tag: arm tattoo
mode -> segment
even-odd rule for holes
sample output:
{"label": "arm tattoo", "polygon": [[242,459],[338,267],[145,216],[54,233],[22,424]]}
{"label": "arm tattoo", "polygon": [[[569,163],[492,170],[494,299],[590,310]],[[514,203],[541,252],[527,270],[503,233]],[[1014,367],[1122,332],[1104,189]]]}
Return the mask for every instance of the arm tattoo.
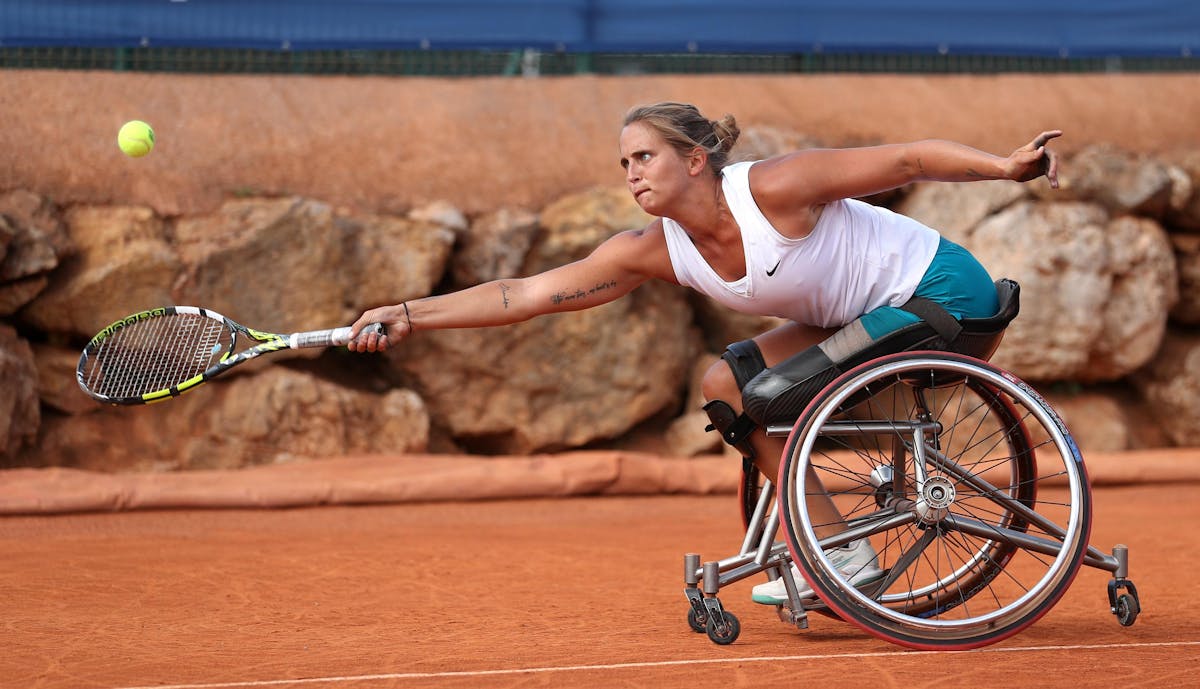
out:
{"label": "arm tattoo", "polygon": [[557,305],[569,301],[585,298],[616,286],[617,282],[614,280],[596,284],[587,290],[578,288],[573,292],[558,292],[551,297],[551,302]]}
{"label": "arm tattoo", "polygon": [[510,303],[508,296],[508,292],[512,289],[508,285],[504,283],[500,283],[499,287],[501,291],[502,299],[504,308],[507,309]]}

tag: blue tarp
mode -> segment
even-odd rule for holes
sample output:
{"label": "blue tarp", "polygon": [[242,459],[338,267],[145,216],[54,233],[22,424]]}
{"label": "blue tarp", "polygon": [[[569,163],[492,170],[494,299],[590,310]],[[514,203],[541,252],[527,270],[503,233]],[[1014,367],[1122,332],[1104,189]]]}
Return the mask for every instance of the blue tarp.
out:
{"label": "blue tarp", "polygon": [[1195,0],[693,0],[11,0],[0,0],[0,46],[169,47],[245,48],[275,50],[354,49],[536,49],[575,52],[672,52],[809,53],[813,52],[924,53],[1094,57],[1099,56],[1187,56],[1200,47],[1200,3]]}

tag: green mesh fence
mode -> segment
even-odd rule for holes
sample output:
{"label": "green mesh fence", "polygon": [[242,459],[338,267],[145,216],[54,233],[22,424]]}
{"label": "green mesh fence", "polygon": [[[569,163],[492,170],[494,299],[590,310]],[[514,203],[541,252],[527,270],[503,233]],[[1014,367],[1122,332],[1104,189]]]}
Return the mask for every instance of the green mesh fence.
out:
{"label": "green mesh fence", "polygon": [[51,69],[235,74],[385,75],[408,76],[493,76],[589,74],[814,73],[843,72],[872,73],[968,73],[1163,72],[1198,71],[1200,58],[1056,58],[955,55],[851,54],[738,55],[730,54],[609,54],[547,53],[529,51],[369,50],[285,51],[188,48],[99,48],[41,47],[33,48],[0,48],[0,69]]}

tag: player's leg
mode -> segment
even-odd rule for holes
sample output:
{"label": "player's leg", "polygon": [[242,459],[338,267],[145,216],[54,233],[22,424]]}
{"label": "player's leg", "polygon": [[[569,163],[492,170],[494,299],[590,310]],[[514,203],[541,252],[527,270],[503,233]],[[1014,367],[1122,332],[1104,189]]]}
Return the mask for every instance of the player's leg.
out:
{"label": "player's leg", "polygon": [[[702,391],[709,404],[728,404],[727,416],[737,417],[742,414],[741,387],[746,383],[737,378],[756,375],[762,368],[772,366],[829,338],[836,330],[813,327],[790,322],[752,338],[762,359],[758,363],[746,361],[753,353],[741,352],[742,361],[730,361],[740,355],[732,352],[709,368],[702,381]],[[736,443],[745,455],[749,449],[749,454],[760,471],[774,482],[786,438],[766,436],[765,429],[755,428],[744,440]],[[815,495],[810,500],[809,509],[816,519],[824,518],[830,526],[825,528],[833,532],[840,530],[841,516],[828,496]],[[714,413],[711,407],[707,407],[711,417]],[[725,429],[716,429],[725,435]]]}
{"label": "player's leg", "polygon": [[[708,403],[705,408],[724,440],[752,459],[760,471],[775,482],[786,441],[783,437],[770,437],[742,411],[743,390],[751,380],[758,382],[777,373],[766,369],[780,365],[786,381],[800,383],[801,391],[811,387],[813,394],[837,373],[836,361],[867,347],[873,340],[856,321],[852,326],[836,330],[816,328],[790,323],[767,332],[753,339],[731,345],[720,362],[710,368],[703,380],[702,389]],[[805,504],[819,538],[825,538],[843,532],[847,527],[842,514],[829,494],[821,488],[821,480],[810,467],[807,472]],[[883,576],[874,551],[867,539],[859,539],[830,550],[825,555],[845,569],[848,580],[857,585],[867,584]],[[753,587],[752,598],[755,602],[772,605],[787,605],[790,597],[781,578]],[[793,564],[791,571],[800,598],[810,598],[814,593]],[[786,397],[794,398],[783,407],[804,401],[802,393],[797,398],[790,390]]]}

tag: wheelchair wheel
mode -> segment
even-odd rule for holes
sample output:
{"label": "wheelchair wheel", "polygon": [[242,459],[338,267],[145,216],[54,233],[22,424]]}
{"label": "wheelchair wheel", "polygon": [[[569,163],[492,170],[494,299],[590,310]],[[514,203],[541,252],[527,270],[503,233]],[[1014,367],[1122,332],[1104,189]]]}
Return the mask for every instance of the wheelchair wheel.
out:
{"label": "wheelchair wheel", "polygon": [[[1087,548],[1091,517],[1090,496],[1081,457],[1071,437],[1049,406],[1028,385],[982,361],[946,352],[910,352],[879,358],[845,373],[818,394],[797,421],[787,443],[778,481],[784,528],[794,561],[832,612],[879,637],[911,648],[961,650],[997,642],[1032,624],[1061,598],[1078,570]],[[834,547],[865,538],[871,543],[883,578],[865,584],[851,567],[836,567],[830,556]],[[843,524],[823,523],[810,512],[809,496],[830,495]]]}

